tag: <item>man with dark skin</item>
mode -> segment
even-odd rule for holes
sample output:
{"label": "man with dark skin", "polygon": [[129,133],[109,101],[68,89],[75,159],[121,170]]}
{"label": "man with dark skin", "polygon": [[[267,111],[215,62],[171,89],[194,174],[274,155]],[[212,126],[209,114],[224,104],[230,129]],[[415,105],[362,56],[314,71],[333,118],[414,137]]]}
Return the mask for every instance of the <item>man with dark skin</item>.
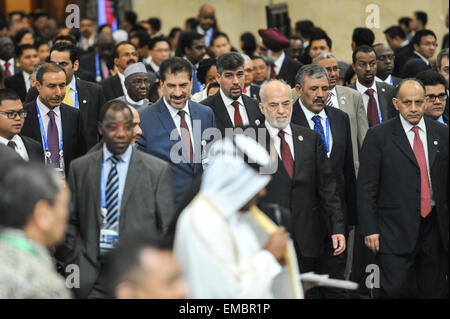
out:
{"label": "man with dark skin", "polygon": [[394,69],[395,57],[393,50],[385,44],[377,44],[373,46],[376,54],[377,64],[376,80],[380,80],[392,85],[397,85],[400,81],[400,79],[391,75]]}
{"label": "man with dark skin", "polygon": [[[6,76],[9,76],[14,75],[14,65],[15,61],[14,60],[10,61],[14,56],[14,45],[10,37],[6,36],[0,36],[0,65],[3,69]],[[8,63],[8,70],[6,69],[5,64]]]}
{"label": "man with dark skin", "polygon": [[215,30],[213,28],[216,22],[215,14],[215,10],[214,9],[211,5],[207,4],[200,6],[200,8],[198,18],[199,24],[196,29],[196,32],[201,33],[199,34],[205,35],[205,42],[208,47],[212,43],[210,43],[212,35],[213,34]]}
{"label": "man with dark skin", "polygon": [[148,92],[149,92],[150,84],[146,68],[142,62],[137,62],[139,63],[133,64],[126,69],[124,73],[125,79],[125,86],[127,91],[127,95],[122,96],[116,99],[122,101],[134,107],[138,111],[148,106],[149,102],[147,98]]}

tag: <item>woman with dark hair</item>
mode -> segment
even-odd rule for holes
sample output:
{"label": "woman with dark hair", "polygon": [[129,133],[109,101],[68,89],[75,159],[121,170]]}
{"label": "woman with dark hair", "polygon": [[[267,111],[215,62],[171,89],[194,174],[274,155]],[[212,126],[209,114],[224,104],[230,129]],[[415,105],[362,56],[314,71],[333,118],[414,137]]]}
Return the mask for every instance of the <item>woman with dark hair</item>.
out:
{"label": "woman with dark hair", "polygon": [[344,80],[344,86],[349,86],[354,83],[356,82],[357,76],[355,72],[351,66],[349,67],[348,67],[345,73]]}
{"label": "woman with dark hair", "polygon": [[248,32],[246,32],[241,35],[240,40],[240,45],[242,52],[249,56],[251,59],[254,55],[255,50],[256,52],[257,45],[256,40],[252,33]]}
{"label": "woman with dark hair", "polygon": [[46,42],[38,41],[35,46],[38,52],[39,61],[42,62],[46,61],[47,58],[50,54],[50,47],[48,43]]}
{"label": "woman with dark hair", "polygon": [[216,82],[217,75],[218,75],[216,66],[217,60],[215,57],[210,59],[203,59],[199,64],[197,74],[197,78],[199,82],[203,85],[203,90],[194,94],[190,99],[195,102],[200,102],[207,98],[207,89],[210,84]]}
{"label": "woman with dark hair", "polygon": [[29,28],[23,28],[19,30],[18,30],[14,36],[13,41],[16,47],[20,45],[29,44],[34,45],[35,41],[33,30]]}

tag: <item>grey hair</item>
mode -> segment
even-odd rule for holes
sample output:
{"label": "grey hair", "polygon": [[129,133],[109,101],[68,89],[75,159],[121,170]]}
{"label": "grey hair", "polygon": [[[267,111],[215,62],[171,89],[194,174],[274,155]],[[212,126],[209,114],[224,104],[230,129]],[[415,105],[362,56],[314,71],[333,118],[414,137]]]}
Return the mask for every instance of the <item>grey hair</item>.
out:
{"label": "grey hair", "polygon": [[397,100],[399,97],[399,92],[404,83],[409,82],[415,82],[419,84],[422,88],[425,96],[425,94],[426,90],[424,84],[419,79],[415,78],[404,78],[406,79],[402,79],[401,82],[396,85],[394,89],[394,96]]}
{"label": "grey hair", "polygon": [[263,103],[264,103],[266,98],[265,95],[265,90],[266,86],[272,83],[276,82],[281,84],[285,86],[289,93],[289,98],[290,96],[291,87],[283,80],[275,79],[273,80],[271,80],[263,84],[260,88],[260,102]]}
{"label": "grey hair", "polygon": [[42,62],[38,62],[34,67],[31,75],[34,79],[36,79],[37,73],[40,67],[41,67],[48,62],[42,61]]}
{"label": "grey hair", "polygon": [[326,77],[329,82],[329,78],[327,70],[323,67],[317,64],[309,64],[301,67],[299,71],[297,73],[295,77],[295,83],[301,86],[302,87],[304,87],[304,83],[305,79],[306,76],[310,77],[314,79],[318,79],[324,77]]}
{"label": "grey hair", "polygon": [[441,68],[442,64],[442,59],[445,57],[449,58],[449,48],[446,48],[442,50],[438,54],[436,62],[438,64],[436,65],[438,70]]}
{"label": "grey hair", "polygon": [[335,56],[331,53],[327,51],[321,51],[315,55],[312,60],[313,65],[314,64],[318,64],[319,61],[325,59],[333,58],[337,60]]}

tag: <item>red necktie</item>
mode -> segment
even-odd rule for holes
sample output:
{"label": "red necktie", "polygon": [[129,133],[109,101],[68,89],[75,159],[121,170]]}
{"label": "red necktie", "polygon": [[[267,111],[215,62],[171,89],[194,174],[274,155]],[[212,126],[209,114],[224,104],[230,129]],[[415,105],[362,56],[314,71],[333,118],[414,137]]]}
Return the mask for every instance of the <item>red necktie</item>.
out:
{"label": "red necktie", "polygon": [[280,130],[277,135],[280,137],[280,151],[282,160],[286,170],[292,180],[294,173],[294,163],[292,155],[289,146],[286,141],[285,138],[285,132]]}
{"label": "red necktie", "polygon": [[428,172],[425,154],[424,147],[419,135],[418,127],[413,127],[412,130],[415,133],[413,145],[413,151],[420,168],[421,182],[421,216],[425,218],[431,211],[431,201],[430,186],[428,176]]}
{"label": "red necktie", "polygon": [[375,98],[374,97],[374,90],[370,88],[366,90],[365,94],[369,95],[369,99],[367,109],[367,115],[369,124],[369,128],[370,127],[374,126],[380,123],[379,118],[377,103]]}
{"label": "red necktie", "polygon": [[277,75],[275,69],[274,64],[271,64],[270,77],[270,79],[276,79]]}
{"label": "red necktie", "polygon": [[11,63],[7,62],[3,65],[5,65],[5,73],[7,77],[11,76],[12,75],[9,69],[10,64]]}
{"label": "red necktie", "polygon": [[235,110],[234,113],[234,126],[237,127],[243,126],[243,122],[239,109],[239,102],[237,101],[233,101],[232,104]]}
{"label": "red necktie", "polygon": [[185,111],[181,110],[181,111],[177,112],[181,119],[180,124],[181,135],[184,148],[188,153],[190,162],[192,167],[194,167],[193,152],[192,144],[189,129],[187,124],[185,120]]}

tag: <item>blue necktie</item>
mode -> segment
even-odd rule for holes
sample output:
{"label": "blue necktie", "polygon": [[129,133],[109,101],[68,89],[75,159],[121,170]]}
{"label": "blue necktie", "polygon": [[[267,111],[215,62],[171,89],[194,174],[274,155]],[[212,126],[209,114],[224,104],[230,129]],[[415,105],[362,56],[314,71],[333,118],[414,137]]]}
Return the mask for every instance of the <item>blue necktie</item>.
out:
{"label": "blue necktie", "polygon": [[109,158],[111,159],[112,165],[110,171],[108,175],[106,186],[106,207],[107,211],[106,220],[106,229],[117,229],[118,224],[119,210],[118,204],[119,198],[119,180],[117,168],[117,164],[120,158],[113,156]]}
{"label": "blue necktie", "polygon": [[313,122],[315,123],[314,126],[314,130],[318,132],[322,138],[324,142],[325,143],[326,143],[324,129],[321,123],[321,117],[317,115],[316,115],[312,117]]}
{"label": "blue necktie", "polygon": [[197,76],[197,71],[195,66],[193,66],[193,76],[192,87],[191,94],[194,94],[201,91],[202,89],[201,83],[198,81]]}

